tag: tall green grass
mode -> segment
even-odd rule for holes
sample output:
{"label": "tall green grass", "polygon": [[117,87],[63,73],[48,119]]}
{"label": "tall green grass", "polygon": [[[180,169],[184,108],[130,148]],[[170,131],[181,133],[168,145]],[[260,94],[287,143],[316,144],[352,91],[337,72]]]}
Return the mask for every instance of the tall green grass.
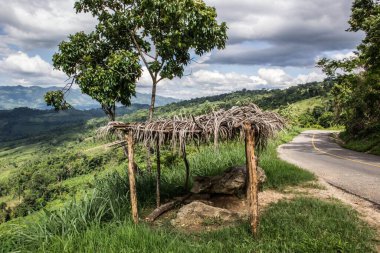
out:
{"label": "tall green grass", "polygon": [[295,186],[308,181],[315,180],[315,176],[311,173],[300,168],[292,164],[286,162],[282,160],[277,157],[277,147],[282,144],[286,143],[290,141],[302,131],[296,128],[287,130],[287,132],[283,132],[278,135],[277,138],[269,142],[267,147],[264,151],[259,154],[259,162],[260,166],[264,169],[267,175],[268,180],[264,186],[264,188],[269,189],[274,189],[281,190],[288,186]]}
{"label": "tall green grass", "polygon": [[37,251],[44,252],[126,252],[152,253],[159,252],[165,253],[170,252],[182,253],[211,252],[219,253],[230,252],[320,252],[328,253],[333,252],[375,252],[374,243],[375,234],[371,229],[360,221],[356,212],[338,203],[332,202],[326,202],[310,198],[299,198],[291,201],[282,201],[269,207],[264,213],[261,219],[259,234],[257,239],[252,238],[248,224],[243,224],[239,226],[215,232],[196,234],[184,234],[173,230],[155,229],[143,224],[136,226],[128,221],[122,224],[114,223],[103,226],[94,225],[76,236],[53,237],[49,244],[41,245]]}

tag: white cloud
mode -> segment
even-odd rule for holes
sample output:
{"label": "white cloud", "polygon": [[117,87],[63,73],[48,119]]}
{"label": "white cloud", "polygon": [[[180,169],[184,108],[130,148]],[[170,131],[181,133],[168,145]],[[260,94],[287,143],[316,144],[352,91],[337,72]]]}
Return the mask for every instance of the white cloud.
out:
{"label": "white cloud", "polygon": [[41,57],[37,55],[33,57],[30,57],[26,54],[20,51],[16,54],[14,54],[10,55],[4,59],[0,62],[0,66],[4,69],[2,70],[10,71],[14,71],[19,73],[32,74],[45,74],[52,70],[50,64],[41,59]]}
{"label": "white cloud", "polygon": [[264,68],[260,68],[258,72],[260,78],[261,78],[267,82],[268,83],[274,85],[285,85],[290,81],[292,80],[291,76],[288,75],[284,70],[280,69],[273,69],[267,68],[269,69]]}
{"label": "white cloud", "polygon": [[337,60],[342,60],[356,57],[356,54],[354,52],[342,53],[338,52],[338,53],[332,55],[331,58]]}
{"label": "white cloud", "polygon": [[314,71],[306,75],[300,74],[302,75],[299,75],[289,83],[292,85],[303,84],[313,82],[322,82],[326,77],[324,74],[319,72]]}
{"label": "white cloud", "polygon": [[45,85],[62,84],[64,81],[66,76],[61,72],[53,69],[53,66],[45,61],[38,55],[30,57],[25,53],[20,51],[14,54],[12,54],[0,60],[0,72],[5,73],[10,76],[13,77],[12,82],[15,84],[34,84]]}
{"label": "white cloud", "polygon": [[30,81],[23,79],[12,79],[12,83],[19,85],[25,85],[27,86],[31,84]]}
{"label": "white cloud", "polygon": [[53,48],[62,40],[66,38],[69,34],[83,30],[87,31],[94,28],[95,20],[88,14],[76,14],[73,8],[75,0],[13,0],[11,1],[0,1],[0,26],[5,34],[1,39],[9,44],[19,45],[22,49],[49,48]]}
{"label": "white cloud", "polygon": [[[181,79],[167,80],[162,81],[158,86],[157,93],[164,96],[172,96],[184,99],[205,96],[215,95],[245,89],[251,90],[265,88],[285,88],[294,85],[317,81],[324,81],[324,75],[315,71],[306,74],[293,77],[286,73],[283,69],[275,68],[260,68],[257,75],[247,75],[234,72],[224,72],[213,70],[199,70],[188,76]],[[137,87],[138,91],[146,93],[151,93],[151,80],[146,71]]]}

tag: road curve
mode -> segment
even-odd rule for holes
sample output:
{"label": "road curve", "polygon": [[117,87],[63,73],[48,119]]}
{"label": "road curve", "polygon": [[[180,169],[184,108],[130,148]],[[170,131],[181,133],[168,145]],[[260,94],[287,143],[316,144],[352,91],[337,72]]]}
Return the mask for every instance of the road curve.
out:
{"label": "road curve", "polygon": [[380,156],[372,155],[353,151],[342,148],[332,140],[330,136],[332,131],[311,130],[302,133],[291,142],[283,145],[278,148],[278,152],[281,159],[296,165],[312,172],[325,180],[329,183],[335,186],[380,205]]}

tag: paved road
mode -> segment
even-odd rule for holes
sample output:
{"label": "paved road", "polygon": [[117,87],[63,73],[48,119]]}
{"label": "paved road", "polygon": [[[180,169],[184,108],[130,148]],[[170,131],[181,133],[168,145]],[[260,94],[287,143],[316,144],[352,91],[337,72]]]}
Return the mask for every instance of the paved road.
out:
{"label": "paved road", "polygon": [[290,143],[280,146],[278,150],[280,158],[312,172],[318,176],[324,179],[329,183],[380,205],[380,156],[377,156],[353,151],[342,148],[330,138],[331,131],[325,131],[313,130],[304,132],[298,136]]}

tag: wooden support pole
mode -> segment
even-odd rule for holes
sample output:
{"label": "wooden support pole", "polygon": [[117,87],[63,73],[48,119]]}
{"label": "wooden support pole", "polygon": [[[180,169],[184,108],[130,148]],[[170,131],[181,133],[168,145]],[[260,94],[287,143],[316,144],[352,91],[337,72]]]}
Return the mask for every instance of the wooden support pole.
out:
{"label": "wooden support pole", "polygon": [[186,191],[187,189],[188,191],[189,185],[190,169],[189,164],[186,153],[186,145],[187,144],[183,143],[181,148],[182,150],[182,154],[186,170],[185,186],[184,186]]}
{"label": "wooden support pole", "polygon": [[152,173],[152,169],[151,154],[151,147],[149,143],[146,147],[146,154],[147,170],[150,175]]}
{"label": "wooden support pole", "polygon": [[218,132],[215,128],[214,135],[214,149],[217,150],[218,150],[218,141],[219,135],[218,137]]}
{"label": "wooden support pole", "polygon": [[159,140],[157,137],[156,148],[156,154],[157,164],[156,181],[156,200],[157,208],[161,206],[160,190],[161,186],[161,171],[160,154],[160,149]]}
{"label": "wooden support pole", "polygon": [[248,181],[247,194],[247,198],[249,206],[250,223],[253,235],[256,237],[258,233],[258,224],[259,220],[258,203],[258,183],[257,168],[255,156],[255,132],[251,124],[246,123],[245,125],[244,123],[245,141],[246,150],[247,170]]}
{"label": "wooden support pole", "polygon": [[137,224],[139,220],[138,214],[138,210],[137,205],[138,207],[137,200],[136,187],[136,183],[134,167],[134,143],[133,139],[132,132],[129,132],[126,136],[127,141],[128,145],[128,159],[129,157],[128,166],[128,170],[130,189],[130,194],[132,210],[132,214],[134,223]]}

